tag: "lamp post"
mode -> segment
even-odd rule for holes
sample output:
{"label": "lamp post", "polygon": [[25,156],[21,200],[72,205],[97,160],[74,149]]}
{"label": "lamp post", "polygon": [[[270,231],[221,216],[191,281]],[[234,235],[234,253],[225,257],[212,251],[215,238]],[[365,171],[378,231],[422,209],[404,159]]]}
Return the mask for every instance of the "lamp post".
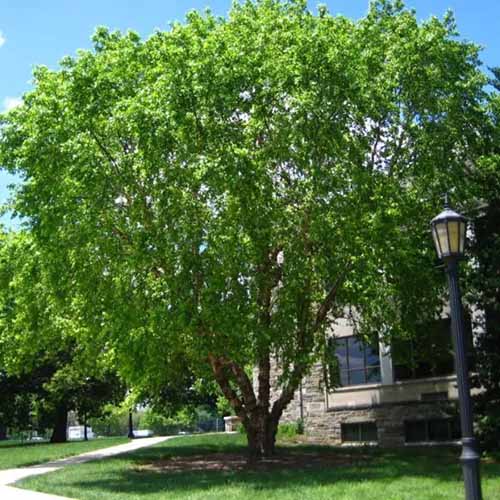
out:
{"label": "lamp post", "polygon": [[468,367],[466,352],[467,348],[465,336],[460,289],[458,282],[458,261],[464,256],[466,221],[464,217],[450,209],[446,199],[444,211],[431,221],[432,233],[438,256],[445,263],[448,280],[450,297],[451,325],[455,351],[455,365],[458,389],[462,440],[462,453],[460,459],[462,464],[466,496],[466,500],[481,500],[482,498],[479,469],[480,458],[473,430],[473,424]]}

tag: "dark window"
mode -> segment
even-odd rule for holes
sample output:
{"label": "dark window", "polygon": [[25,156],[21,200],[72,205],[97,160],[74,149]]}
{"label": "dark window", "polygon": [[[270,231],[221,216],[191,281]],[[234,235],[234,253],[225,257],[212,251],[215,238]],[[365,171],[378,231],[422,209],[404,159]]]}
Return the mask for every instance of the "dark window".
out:
{"label": "dark window", "polygon": [[438,418],[434,419],[409,421],[405,421],[405,442],[409,443],[424,442],[446,442],[460,439],[461,435],[460,430],[460,424],[458,418]]}
{"label": "dark window", "polygon": [[375,422],[362,422],[360,423],[349,423],[341,424],[341,428],[342,442],[378,442],[377,427]]}
{"label": "dark window", "polygon": [[[415,332],[411,339],[406,340],[394,341],[391,349],[394,371],[394,380],[402,380],[451,375],[455,372],[454,367],[454,357],[451,330],[451,321],[448,317],[417,325]],[[474,370],[472,323],[470,316],[464,311],[465,332],[468,346],[469,369]]]}
{"label": "dark window", "polygon": [[335,338],[330,338],[329,341],[330,352],[329,361],[330,383],[332,387],[339,386],[360,385],[370,383],[377,383],[381,381],[379,349],[377,341],[372,344],[366,344],[356,337],[352,336],[351,337]]}
{"label": "dark window", "polygon": [[427,427],[426,428],[427,422],[422,420],[423,421],[413,421],[405,422],[405,441],[410,443],[415,442],[424,442],[428,440]]}
{"label": "dark window", "polygon": [[444,401],[448,400],[448,392],[435,392],[431,393],[422,393],[421,396],[421,400],[424,401]]}
{"label": "dark window", "polygon": [[395,341],[392,345],[392,356],[395,380],[402,380],[451,375],[454,371],[454,362],[449,319],[442,319],[417,326],[415,334],[411,340]]}
{"label": "dark window", "polygon": [[460,420],[457,416],[457,418],[453,418],[451,422],[451,436],[453,440],[460,440],[462,436],[461,431],[461,427]]}
{"label": "dark window", "polygon": [[450,420],[437,419],[435,420],[429,420],[428,424],[429,434],[429,441],[447,441],[451,439],[451,435]]}

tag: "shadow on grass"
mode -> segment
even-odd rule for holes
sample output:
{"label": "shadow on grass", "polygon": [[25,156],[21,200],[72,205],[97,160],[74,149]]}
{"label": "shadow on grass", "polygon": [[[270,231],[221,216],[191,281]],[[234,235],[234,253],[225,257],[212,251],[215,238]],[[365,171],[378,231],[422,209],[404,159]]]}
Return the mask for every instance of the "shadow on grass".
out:
{"label": "shadow on grass", "polygon": [[0,443],[0,451],[5,449],[20,448],[27,448],[46,445],[51,443],[47,440],[43,441],[32,441],[34,442],[26,441],[4,441]]}
{"label": "shadow on grass", "polygon": [[[350,449],[321,446],[281,446],[277,454],[334,453],[345,459],[344,465],[326,463],[321,466],[300,470],[287,468],[270,470],[252,469],[221,471],[208,470],[154,471],[142,469],[141,465],[176,457],[194,455],[209,455],[215,453],[245,453],[245,446],[227,443],[186,446],[172,442],[168,446],[143,449],[131,455],[113,458],[110,469],[98,477],[82,480],[81,475],[76,479],[65,477],[64,484],[73,488],[98,490],[104,493],[144,495],[162,492],[179,493],[193,493],[220,487],[237,486],[252,491],[258,491],[334,485],[354,485],[370,480],[380,487],[399,479],[428,479],[432,481],[431,487],[437,483],[452,486],[459,484],[462,479],[457,450],[433,449],[420,449],[384,451],[369,449]],[[482,469],[483,479],[500,477],[500,464],[483,464]]]}

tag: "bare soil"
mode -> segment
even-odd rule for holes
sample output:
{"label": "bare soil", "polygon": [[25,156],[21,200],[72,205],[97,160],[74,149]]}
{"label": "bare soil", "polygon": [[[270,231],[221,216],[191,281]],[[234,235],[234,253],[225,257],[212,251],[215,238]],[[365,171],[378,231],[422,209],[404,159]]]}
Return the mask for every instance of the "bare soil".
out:
{"label": "bare soil", "polygon": [[160,472],[218,471],[265,471],[282,469],[293,470],[301,470],[317,468],[328,468],[342,466],[352,466],[367,462],[371,458],[367,455],[332,452],[333,453],[324,452],[318,453],[310,452],[302,453],[280,453],[270,458],[265,458],[255,464],[249,464],[245,454],[229,453],[215,453],[202,455],[176,456],[141,464],[135,467],[137,471]]}

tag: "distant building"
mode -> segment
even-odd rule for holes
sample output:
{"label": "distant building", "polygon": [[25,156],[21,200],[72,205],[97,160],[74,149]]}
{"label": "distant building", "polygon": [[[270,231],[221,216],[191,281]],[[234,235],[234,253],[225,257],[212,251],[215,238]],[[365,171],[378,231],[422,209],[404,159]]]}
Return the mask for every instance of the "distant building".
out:
{"label": "distant building", "polygon": [[[84,426],[69,426],[68,429],[68,440],[83,440],[85,436],[84,437],[85,430]],[[87,438],[89,439],[93,439],[96,437],[94,433],[93,432],[91,427],[87,426]]]}

